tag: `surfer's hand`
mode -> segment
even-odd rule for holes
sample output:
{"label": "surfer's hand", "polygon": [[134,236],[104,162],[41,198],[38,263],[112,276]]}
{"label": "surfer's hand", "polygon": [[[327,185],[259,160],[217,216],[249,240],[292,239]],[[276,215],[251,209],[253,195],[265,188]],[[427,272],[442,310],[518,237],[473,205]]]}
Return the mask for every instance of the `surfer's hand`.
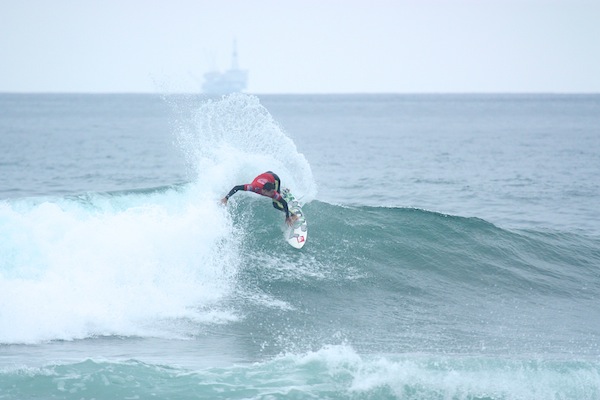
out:
{"label": "surfer's hand", "polygon": [[292,226],[295,221],[299,218],[297,215],[293,214],[290,217],[286,218],[286,223],[288,226]]}
{"label": "surfer's hand", "polygon": [[227,197],[223,197],[225,198],[221,199],[221,204],[226,205],[228,201],[228,198]]}

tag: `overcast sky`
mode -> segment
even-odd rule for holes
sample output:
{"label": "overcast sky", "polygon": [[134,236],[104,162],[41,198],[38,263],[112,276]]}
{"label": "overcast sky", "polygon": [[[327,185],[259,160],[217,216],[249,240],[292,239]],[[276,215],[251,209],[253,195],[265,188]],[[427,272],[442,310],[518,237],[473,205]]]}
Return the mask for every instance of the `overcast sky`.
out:
{"label": "overcast sky", "polygon": [[212,68],[225,69],[230,67],[233,41],[237,40],[240,67],[249,71],[248,93],[387,93],[450,92],[600,92],[600,0],[206,0],[0,0],[0,92],[200,92],[203,74]]}

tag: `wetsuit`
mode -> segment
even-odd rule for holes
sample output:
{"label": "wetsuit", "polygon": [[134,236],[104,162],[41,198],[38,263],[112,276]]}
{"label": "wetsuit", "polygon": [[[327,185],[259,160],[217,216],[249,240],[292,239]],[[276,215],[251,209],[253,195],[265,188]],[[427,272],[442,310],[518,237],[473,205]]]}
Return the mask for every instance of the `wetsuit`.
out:
{"label": "wetsuit", "polygon": [[226,197],[227,199],[240,190],[247,191],[251,191],[256,193],[262,195],[261,191],[266,183],[269,182],[273,183],[275,190],[272,196],[270,196],[273,200],[273,207],[286,213],[286,218],[289,218],[289,212],[288,205],[286,201],[279,192],[280,186],[280,179],[275,173],[268,171],[258,176],[249,184],[238,185],[233,187]]}

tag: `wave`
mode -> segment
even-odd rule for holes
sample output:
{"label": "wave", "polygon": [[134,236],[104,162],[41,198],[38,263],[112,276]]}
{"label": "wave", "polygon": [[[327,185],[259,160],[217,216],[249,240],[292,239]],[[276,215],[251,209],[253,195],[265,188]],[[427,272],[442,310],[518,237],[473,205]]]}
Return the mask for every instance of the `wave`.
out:
{"label": "wave", "polygon": [[360,356],[349,345],[325,346],[314,352],[282,355],[263,362],[230,366],[195,369],[149,364],[133,360],[115,362],[88,360],[74,364],[50,365],[39,368],[18,368],[0,373],[0,385],[5,388],[2,398],[11,399],[34,397],[78,398],[92,393],[98,398],[161,398],[195,399],[223,398],[234,399],[291,398],[350,399],[438,399],[442,398],[490,400],[495,399],[570,399],[597,398],[600,394],[599,378],[600,368],[597,363],[586,362],[513,360],[479,357],[430,356],[415,354],[396,356]]}
{"label": "wave", "polygon": [[[27,350],[5,344],[90,338],[70,346],[69,354],[105,347],[100,336],[182,339],[195,339],[193,349],[209,347],[189,357],[209,365],[181,367],[187,347],[175,343],[149,361],[142,351],[136,359],[108,356],[108,360],[48,363],[46,356],[41,366],[6,366],[0,369],[0,381],[5,399],[53,395],[58,398],[79,398],[87,393],[98,397],[257,398],[496,399],[594,398],[600,396],[596,322],[586,317],[597,313],[597,243],[588,238],[554,232],[511,232],[480,219],[452,216],[416,209],[339,206],[316,200],[304,206],[312,236],[302,252],[289,247],[281,236],[282,217],[263,198],[238,196],[227,211],[214,200],[198,204],[193,185],[180,187],[84,196],[32,204],[27,199],[0,206],[0,225],[10,241],[0,244],[1,260],[11,255],[13,261],[0,263],[0,341],[7,357]],[[136,354],[135,338],[132,344],[114,347],[116,354]],[[260,360],[210,365],[211,360],[237,359]]]}
{"label": "wave", "polygon": [[[219,194],[200,200],[197,184],[113,193],[101,193],[54,199],[30,198],[0,202],[0,225],[4,239],[0,246],[0,343],[26,343],[107,335],[175,337],[192,337],[203,324],[241,324],[249,329],[257,318],[271,318],[273,325],[282,314],[296,315],[293,323],[276,328],[289,333],[311,320],[318,327],[335,312],[335,322],[325,332],[314,332],[314,343],[306,343],[306,347],[317,345],[322,338],[341,328],[351,336],[367,337],[369,324],[390,329],[398,322],[398,307],[406,311],[402,318],[418,324],[431,324],[442,313],[467,323],[473,315],[488,322],[527,324],[526,318],[542,311],[534,320],[558,312],[567,322],[595,309],[594,302],[598,295],[600,248],[598,240],[570,233],[505,230],[478,218],[465,218],[416,209],[377,207],[349,207],[313,201],[303,206],[309,222],[310,240],[301,252],[289,247],[282,238],[283,217],[266,199],[244,193],[232,198],[228,209],[218,204]],[[362,324],[350,323],[348,309],[363,316]],[[164,321],[191,320],[187,329]],[[318,312],[325,304],[336,309]],[[355,299],[373,299],[366,304]],[[509,309],[520,306],[519,314]]]}

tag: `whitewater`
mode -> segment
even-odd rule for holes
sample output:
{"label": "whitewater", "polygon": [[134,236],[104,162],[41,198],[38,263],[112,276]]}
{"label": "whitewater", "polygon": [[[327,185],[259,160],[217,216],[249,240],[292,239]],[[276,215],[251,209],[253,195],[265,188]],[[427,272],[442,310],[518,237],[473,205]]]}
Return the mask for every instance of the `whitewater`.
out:
{"label": "whitewater", "polygon": [[[599,195],[600,96],[592,95],[424,95],[256,96],[237,94],[215,99],[190,96],[112,95],[1,95],[0,100],[0,168],[0,399],[47,398],[72,399],[189,398],[260,399],[295,398],[348,399],[600,399],[600,232],[595,203]],[[283,217],[265,198],[240,192],[224,208],[219,201],[230,189],[269,169],[303,202],[311,237],[301,252],[286,245],[282,235]]]}

